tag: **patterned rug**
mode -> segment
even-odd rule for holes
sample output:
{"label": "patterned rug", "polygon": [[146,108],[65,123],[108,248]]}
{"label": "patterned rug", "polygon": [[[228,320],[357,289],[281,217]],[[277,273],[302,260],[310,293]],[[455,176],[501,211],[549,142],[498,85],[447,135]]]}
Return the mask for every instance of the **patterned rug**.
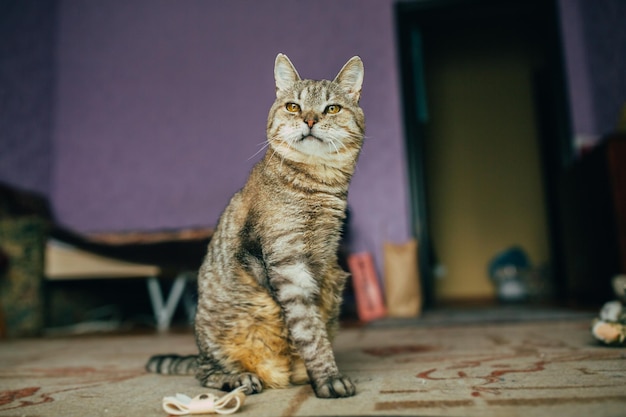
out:
{"label": "patterned rug", "polygon": [[[337,400],[317,400],[309,386],[267,391],[247,398],[243,408],[235,415],[258,416],[403,415],[426,416],[626,416],[626,349],[599,346],[589,335],[589,320],[561,320],[529,323],[470,324],[437,326],[371,327],[348,329],[341,332],[336,342],[336,356],[340,369],[355,380],[358,392],[355,397]],[[75,417],[98,416],[167,416],[161,407],[162,398],[180,392],[193,397],[206,391],[191,377],[158,376],[144,373],[143,366],[149,354],[170,352],[195,353],[192,334],[180,334],[113,336],[91,336],[5,341],[0,343],[0,416],[54,416]]]}

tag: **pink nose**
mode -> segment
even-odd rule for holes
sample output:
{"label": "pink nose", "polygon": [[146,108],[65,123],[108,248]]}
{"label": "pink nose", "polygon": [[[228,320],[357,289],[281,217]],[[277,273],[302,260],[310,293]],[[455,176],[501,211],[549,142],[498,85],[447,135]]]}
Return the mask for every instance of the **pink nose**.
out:
{"label": "pink nose", "polygon": [[310,128],[314,127],[313,126],[316,122],[313,118],[305,120],[305,122],[308,126]]}

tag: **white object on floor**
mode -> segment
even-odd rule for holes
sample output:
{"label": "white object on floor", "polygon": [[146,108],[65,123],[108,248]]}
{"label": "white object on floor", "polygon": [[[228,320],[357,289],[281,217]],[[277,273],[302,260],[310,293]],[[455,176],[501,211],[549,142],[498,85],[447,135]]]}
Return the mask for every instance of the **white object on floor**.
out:
{"label": "white object on floor", "polygon": [[[225,414],[231,414],[237,411],[245,401],[244,386],[241,386],[220,398],[211,393],[201,394],[193,398],[183,394],[178,393],[173,397],[164,397],[162,403],[164,411],[171,415],[206,414],[212,413]],[[234,399],[234,404],[228,408],[228,406]]]}

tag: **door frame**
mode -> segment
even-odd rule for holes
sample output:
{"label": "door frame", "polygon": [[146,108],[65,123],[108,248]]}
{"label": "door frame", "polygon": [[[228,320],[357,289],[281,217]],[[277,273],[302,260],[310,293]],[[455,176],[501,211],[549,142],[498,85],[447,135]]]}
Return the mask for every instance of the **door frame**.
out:
{"label": "door frame", "polygon": [[546,201],[551,267],[555,288],[565,282],[558,216],[559,210],[558,186],[564,170],[574,158],[566,79],[564,52],[561,36],[558,0],[420,0],[396,3],[394,11],[400,71],[401,92],[410,197],[412,231],[419,243],[418,250],[421,282],[425,308],[435,308],[435,277],[433,272],[436,262],[432,245],[427,202],[427,185],[424,167],[427,156],[425,152],[425,127],[428,121],[428,112],[426,83],[423,65],[423,38],[444,30],[457,22],[465,23],[480,19],[525,19],[533,24],[533,30],[541,30],[545,39],[544,48],[546,59],[546,69],[536,81],[535,99],[542,173]]}

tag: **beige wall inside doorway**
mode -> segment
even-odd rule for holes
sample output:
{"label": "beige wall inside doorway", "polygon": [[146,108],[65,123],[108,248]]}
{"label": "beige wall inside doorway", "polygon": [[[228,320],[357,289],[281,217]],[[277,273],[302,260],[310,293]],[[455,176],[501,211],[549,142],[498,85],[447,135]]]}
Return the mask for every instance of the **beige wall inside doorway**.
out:
{"label": "beige wall inside doorway", "polygon": [[532,68],[538,63],[531,44],[522,36],[507,28],[485,31],[480,29],[441,34],[425,43],[426,85],[430,118],[426,133],[426,176],[430,229],[437,262],[445,273],[435,283],[436,300],[459,299],[481,299],[494,297],[494,288],[487,275],[487,264],[496,253],[513,245],[521,245],[535,264],[547,263],[549,256],[548,232],[533,102]]}

